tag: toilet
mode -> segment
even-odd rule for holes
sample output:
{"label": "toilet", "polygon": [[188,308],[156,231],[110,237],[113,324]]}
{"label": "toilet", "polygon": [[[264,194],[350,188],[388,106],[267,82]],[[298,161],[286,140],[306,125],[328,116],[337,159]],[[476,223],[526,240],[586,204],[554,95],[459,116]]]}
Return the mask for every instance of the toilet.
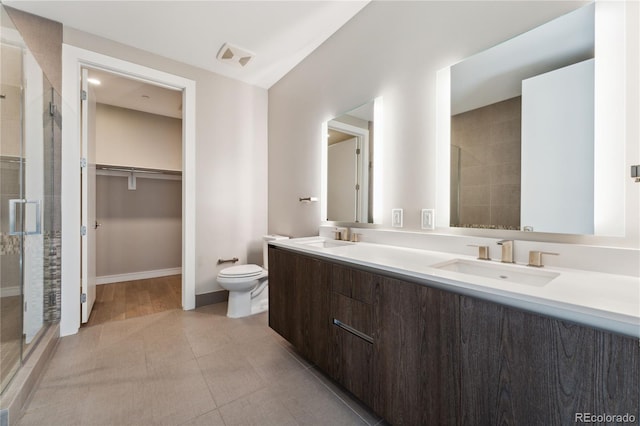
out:
{"label": "toilet", "polygon": [[231,318],[240,318],[266,311],[268,307],[268,245],[270,241],[288,239],[288,237],[277,235],[267,235],[263,237],[263,267],[254,264],[240,265],[234,266],[221,270],[217,277],[217,281],[221,287],[229,291],[227,316]]}

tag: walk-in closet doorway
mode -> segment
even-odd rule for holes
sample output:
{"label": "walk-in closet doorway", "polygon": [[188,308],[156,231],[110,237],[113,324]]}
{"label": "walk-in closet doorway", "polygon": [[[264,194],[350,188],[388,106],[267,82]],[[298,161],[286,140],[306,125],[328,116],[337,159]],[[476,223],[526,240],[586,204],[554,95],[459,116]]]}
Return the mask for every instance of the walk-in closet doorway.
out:
{"label": "walk-in closet doorway", "polygon": [[[81,325],[83,306],[92,305],[95,300],[96,279],[84,262],[88,257],[83,248],[88,249],[87,238],[91,230],[98,231],[100,222],[95,219],[91,220],[82,211],[82,202],[89,197],[76,189],[81,186],[81,176],[87,171],[98,171],[96,159],[87,157],[86,138],[81,137],[84,130],[89,127],[81,122],[90,123],[83,113],[83,90],[90,91],[89,86],[82,87],[79,83],[86,70],[100,70],[167,89],[176,90],[182,97],[182,148],[181,157],[182,183],[181,187],[182,239],[180,244],[182,273],[181,278],[181,309],[189,310],[195,308],[195,113],[195,98],[196,84],[193,80],[95,52],[63,44],[62,53],[63,77],[62,81],[63,103],[63,114],[66,118],[62,136],[65,141],[62,157],[62,304],[60,326],[60,336],[75,334]],[[86,235],[78,239],[78,229]],[[134,180],[127,176],[127,185]],[[141,180],[136,177],[136,185]],[[84,161],[88,166],[82,167]]]}
{"label": "walk-in closet doorway", "polygon": [[181,307],[182,235],[182,91],[159,86],[103,70],[86,67],[82,71],[83,78],[82,99],[83,191],[82,195],[83,223],[88,224],[83,242],[83,290],[82,323],[89,325],[129,318]]}

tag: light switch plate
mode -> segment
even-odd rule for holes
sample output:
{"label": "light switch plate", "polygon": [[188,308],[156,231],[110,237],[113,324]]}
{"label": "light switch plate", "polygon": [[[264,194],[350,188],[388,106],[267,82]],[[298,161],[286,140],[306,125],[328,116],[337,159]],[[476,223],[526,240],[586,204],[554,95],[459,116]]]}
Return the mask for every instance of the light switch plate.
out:
{"label": "light switch plate", "polygon": [[422,229],[433,230],[435,229],[435,213],[434,209],[422,209],[421,219]]}
{"label": "light switch plate", "polygon": [[403,209],[392,209],[392,227],[403,227]]}

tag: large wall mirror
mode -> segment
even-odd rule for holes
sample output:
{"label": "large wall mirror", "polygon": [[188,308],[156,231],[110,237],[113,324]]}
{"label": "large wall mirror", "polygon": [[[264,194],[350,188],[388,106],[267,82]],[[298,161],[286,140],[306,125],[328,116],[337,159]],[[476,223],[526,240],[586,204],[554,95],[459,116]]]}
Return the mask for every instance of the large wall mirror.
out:
{"label": "large wall mirror", "polygon": [[[612,24],[611,19],[597,19],[598,10],[603,4],[591,3],[532,30],[462,61],[450,67],[449,161],[449,226],[588,235],[624,235],[624,220],[616,220],[624,209],[624,196],[615,198],[624,187],[624,138],[614,139],[613,134],[603,137],[606,129],[620,125],[620,116],[610,121],[606,114],[612,114],[603,93],[618,90],[607,71],[620,72],[620,64],[597,38],[597,30]],[[618,157],[610,161],[599,155],[608,150]],[[624,107],[619,105],[613,110],[624,116]]]}
{"label": "large wall mirror", "polygon": [[376,207],[380,201],[374,177],[378,171],[374,161],[376,150],[379,149],[381,136],[379,130],[381,125],[380,108],[380,100],[374,100],[355,108],[324,123],[323,128],[323,165],[325,192],[323,199],[323,219],[327,221],[357,223],[375,223],[377,218]]}

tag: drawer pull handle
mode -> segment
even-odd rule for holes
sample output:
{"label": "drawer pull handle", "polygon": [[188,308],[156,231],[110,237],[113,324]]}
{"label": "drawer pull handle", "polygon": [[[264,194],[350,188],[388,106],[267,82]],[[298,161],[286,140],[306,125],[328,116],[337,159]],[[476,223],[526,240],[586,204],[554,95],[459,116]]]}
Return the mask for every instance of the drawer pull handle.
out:
{"label": "drawer pull handle", "polygon": [[352,327],[343,323],[340,321],[334,318],[333,320],[333,324],[358,337],[372,344],[374,341],[372,337],[367,335],[368,334],[363,333]]}

